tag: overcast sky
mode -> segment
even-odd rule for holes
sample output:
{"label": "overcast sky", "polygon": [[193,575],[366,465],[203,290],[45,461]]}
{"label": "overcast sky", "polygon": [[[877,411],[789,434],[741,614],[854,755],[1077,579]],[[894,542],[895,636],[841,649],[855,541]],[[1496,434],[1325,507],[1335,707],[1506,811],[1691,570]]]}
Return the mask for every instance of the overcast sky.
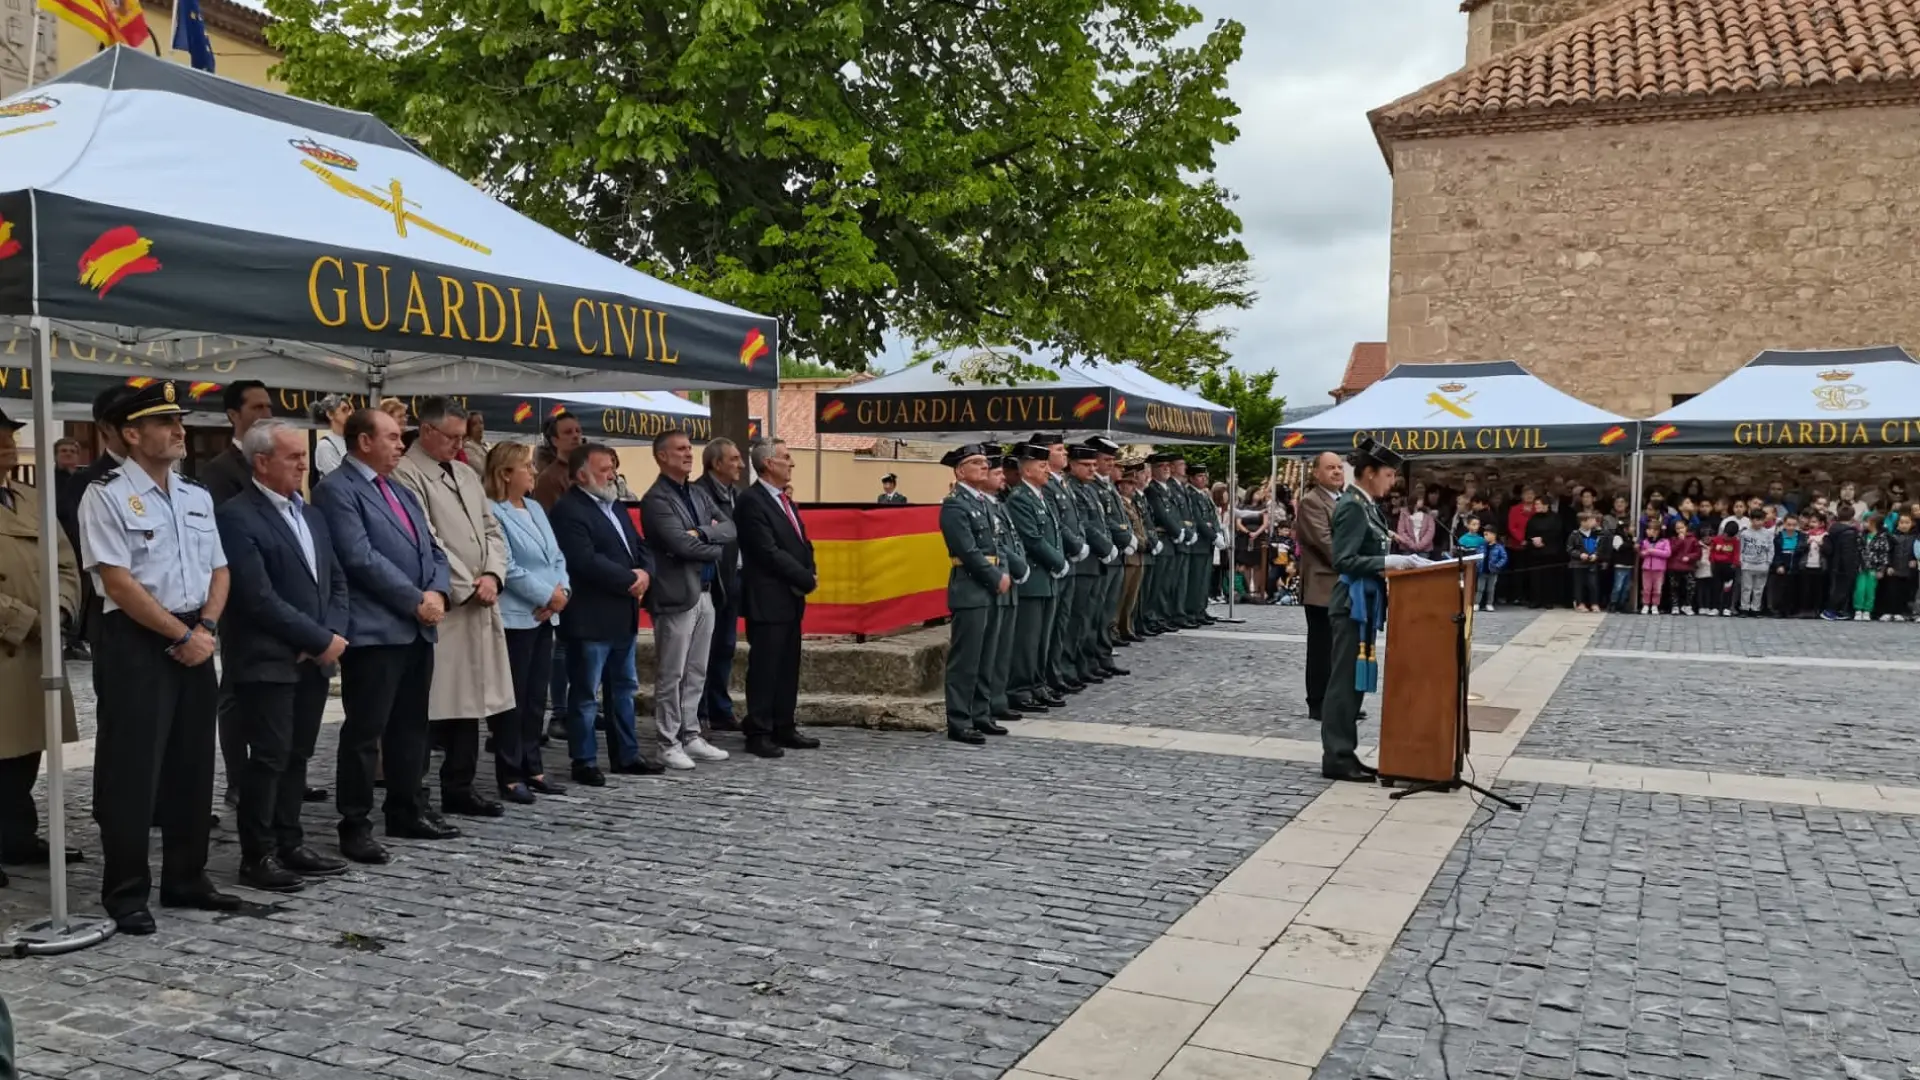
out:
{"label": "overcast sky", "polygon": [[1219,178],[1237,194],[1246,245],[1254,260],[1259,299],[1253,308],[1228,320],[1237,328],[1234,364],[1252,371],[1280,370],[1276,386],[1295,407],[1327,403],[1355,340],[1384,340],[1391,186],[1389,174],[1366,119],[1366,112],[1458,69],[1464,60],[1466,19],[1456,0],[1368,0],[1358,4],[1322,0],[1193,0],[1210,19],[1232,18],[1247,28],[1243,57],[1232,73],[1230,92],[1241,107],[1239,140],[1220,154]]}

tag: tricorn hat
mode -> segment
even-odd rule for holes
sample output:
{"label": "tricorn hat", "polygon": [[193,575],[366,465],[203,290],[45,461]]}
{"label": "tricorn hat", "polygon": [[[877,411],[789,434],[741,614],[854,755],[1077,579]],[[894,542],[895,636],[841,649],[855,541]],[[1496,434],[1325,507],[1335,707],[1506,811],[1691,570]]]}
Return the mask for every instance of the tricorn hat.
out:
{"label": "tricorn hat", "polygon": [[1371,437],[1365,437],[1357,443],[1349,461],[1353,468],[1357,470],[1369,466],[1391,468],[1397,471],[1404,466],[1405,460],[1401,454],[1388,448]]}

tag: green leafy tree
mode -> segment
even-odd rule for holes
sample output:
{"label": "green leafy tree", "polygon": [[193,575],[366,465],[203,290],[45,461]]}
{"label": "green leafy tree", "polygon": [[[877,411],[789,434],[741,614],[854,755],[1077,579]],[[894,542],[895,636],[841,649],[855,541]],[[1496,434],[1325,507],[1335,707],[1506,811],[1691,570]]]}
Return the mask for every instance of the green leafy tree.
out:
{"label": "green leafy tree", "polygon": [[1199,34],[1200,12],[1174,0],[269,0],[280,76],[296,94],[378,114],[418,140],[437,159],[536,219],[604,253],[709,295],[782,318],[786,350],[846,370],[861,370],[889,332],[941,348],[1008,347],[1134,363],[1182,384],[1225,361],[1225,332],[1207,314],[1250,302],[1247,264],[1229,194],[1211,178],[1216,148],[1237,136],[1225,73],[1241,53],[1242,27],[1224,21]]}
{"label": "green leafy tree", "polygon": [[[1273,393],[1277,370],[1251,375],[1234,368],[1225,368],[1201,375],[1193,391],[1212,403],[1235,410],[1237,415],[1237,478],[1240,488],[1255,487],[1271,476],[1271,432],[1281,421],[1286,399]],[[1227,451],[1224,446],[1190,447],[1184,447],[1190,466],[1196,462],[1204,463],[1215,481],[1226,477]]]}

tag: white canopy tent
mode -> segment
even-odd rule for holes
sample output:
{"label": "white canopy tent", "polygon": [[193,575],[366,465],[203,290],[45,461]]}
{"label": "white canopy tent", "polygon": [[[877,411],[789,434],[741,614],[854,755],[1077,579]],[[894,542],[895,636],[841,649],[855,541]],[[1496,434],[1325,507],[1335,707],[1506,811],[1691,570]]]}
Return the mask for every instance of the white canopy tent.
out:
{"label": "white canopy tent", "polygon": [[[0,102],[0,346],[30,351],[35,427],[52,431],[56,374],[177,379],[190,386],[247,377],[324,392],[469,395],[777,386],[777,323],[654,279],[532,222],[434,163],[379,119],[254,88],[116,47],[42,86]],[[68,920],[60,715],[66,682],[58,648],[44,648],[42,676],[48,744],[52,919],[18,933],[17,950],[57,953],[95,943],[111,933],[111,922]],[[41,612],[58,609],[56,530],[43,534]],[[41,484],[42,520],[56,521],[53,485]]]}
{"label": "white canopy tent", "polygon": [[1707,390],[1644,422],[1644,449],[1649,452],[1720,452],[1920,449],[1920,361],[1898,345],[1840,349],[1763,351]]}

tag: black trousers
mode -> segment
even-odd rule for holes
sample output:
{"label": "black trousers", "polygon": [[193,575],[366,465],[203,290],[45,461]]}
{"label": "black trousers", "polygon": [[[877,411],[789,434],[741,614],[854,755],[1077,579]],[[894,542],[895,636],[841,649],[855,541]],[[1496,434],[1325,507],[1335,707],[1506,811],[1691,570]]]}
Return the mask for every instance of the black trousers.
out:
{"label": "black trousers", "polygon": [[434,660],[433,645],[421,639],[406,645],[352,647],[341,658],[342,702],[345,718],[339,738],[336,805],[341,815],[340,829],[342,836],[368,833],[376,771],[383,763],[386,792],[384,811],[389,821],[418,821],[423,805],[417,801],[426,766],[428,742],[428,707]]}
{"label": "black trousers", "polygon": [[[451,798],[473,794],[479,755],[479,720],[475,718],[451,718],[431,721],[429,727],[429,745],[443,752],[440,774],[441,799],[444,806]],[[423,787],[422,806],[426,805]]]}
{"label": "black trousers", "polygon": [[1332,631],[1327,606],[1302,605],[1306,620],[1307,635],[1305,669],[1306,699],[1310,715],[1320,716],[1331,669],[1331,640]]}
{"label": "black trousers", "polygon": [[39,771],[41,752],[0,759],[0,853],[26,853],[35,848],[38,837],[38,814],[33,792]]}
{"label": "black trousers", "polygon": [[704,723],[717,719],[727,722],[737,722],[731,695],[732,670],[737,646],[739,617],[738,584],[728,591],[729,601],[724,607],[716,606],[715,625],[710,643],[706,681],[699,709],[699,717]]}
{"label": "black trousers", "polygon": [[1356,753],[1358,742],[1357,725],[1364,695],[1356,686],[1358,651],[1361,638],[1360,625],[1344,612],[1338,618],[1330,617],[1329,647],[1331,652],[1329,675],[1325,685],[1321,728],[1324,771],[1346,771],[1361,765]]}
{"label": "black trousers", "polygon": [[749,651],[745,681],[748,715],[742,726],[749,738],[770,739],[792,734],[797,731],[795,715],[800,666],[802,633],[800,621],[763,622],[749,619],[746,626]]}
{"label": "black trousers", "polygon": [[309,760],[313,754],[331,680],[311,664],[300,664],[298,681],[283,683],[250,682],[230,684],[236,718],[245,738],[245,770],[229,782],[238,789],[237,827],[243,860],[249,861],[293,850],[305,843],[300,818]]}
{"label": "black trousers", "polygon": [[226,801],[231,805],[237,804],[241,785],[246,774],[249,749],[249,735],[235,699],[235,691],[230,678],[223,676],[216,708],[218,744],[225,770],[227,790]]}
{"label": "black trousers", "polygon": [[551,679],[553,627],[551,623],[543,623],[533,629],[506,629],[505,636],[515,692],[516,709],[489,719],[494,750],[497,781],[502,786],[545,775],[539,740],[544,732],[546,697]]}
{"label": "black trousers", "polygon": [[[139,625],[122,611],[102,614],[97,639],[100,656],[94,667],[97,719],[94,810],[102,849],[102,901],[108,915],[117,916],[147,909],[152,882],[148,859],[149,829],[157,819],[163,834],[161,888],[185,891],[202,889],[208,854],[218,680],[212,661],[188,668],[165,655],[169,641]],[[189,626],[198,621],[198,612],[178,613]]]}

